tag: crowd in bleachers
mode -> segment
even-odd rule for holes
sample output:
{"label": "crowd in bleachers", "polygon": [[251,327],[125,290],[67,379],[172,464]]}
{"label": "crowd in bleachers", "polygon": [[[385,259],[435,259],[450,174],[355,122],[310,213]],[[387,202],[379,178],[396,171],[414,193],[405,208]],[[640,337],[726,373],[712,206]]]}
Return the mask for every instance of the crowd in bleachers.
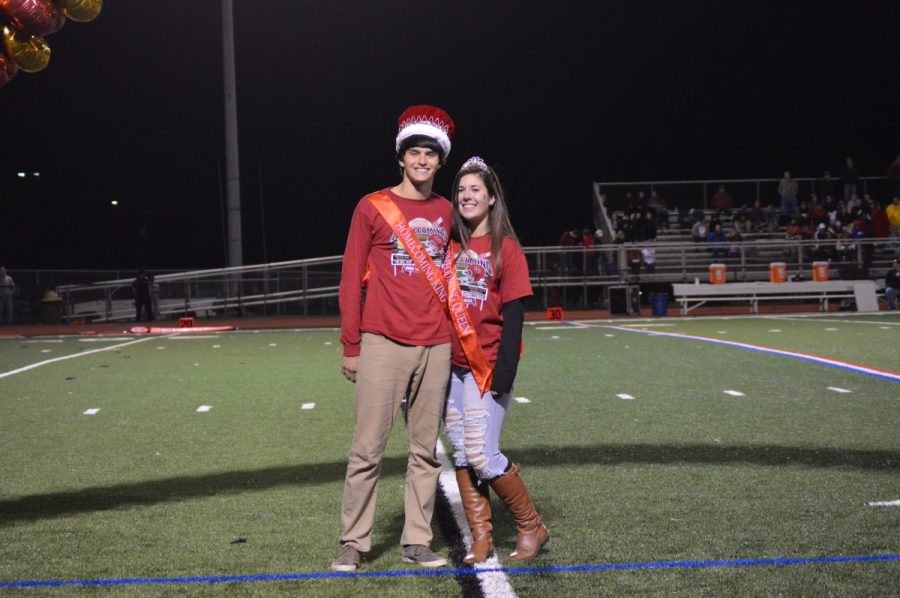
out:
{"label": "crowd in bleachers", "polygon": [[[859,239],[897,237],[879,247],[900,251],[900,190],[900,155],[888,170],[888,191],[882,190],[882,197],[874,197],[862,186],[853,160],[848,157],[839,177],[833,177],[827,170],[819,180],[805,180],[802,194],[799,183],[787,171],[778,183],[777,194],[749,204],[737,201],[726,184],[719,185],[711,200],[676,206],[663,197],[658,189],[626,190],[611,202],[601,195],[613,234],[607,237],[602,230],[574,229],[563,233],[559,244],[566,248],[583,247],[586,260],[579,259],[572,253],[560,258],[559,269],[568,273],[580,271],[582,260],[590,273],[617,274],[620,268],[612,252],[599,250],[601,244],[625,245],[626,267],[632,274],[655,272],[656,250],[646,244],[669,240],[682,242],[689,237],[695,242],[707,244],[704,249],[715,260],[741,257],[743,240],[776,239],[807,241],[800,250],[804,259],[843,262],[856,261],[861,246],[864,267],[870,267],[876,247],[870,243],[859,243]],[[798,251],[796,244],[785,245],[785,252]],[[744,245],[744,255],[752,255],[755,250]]]}

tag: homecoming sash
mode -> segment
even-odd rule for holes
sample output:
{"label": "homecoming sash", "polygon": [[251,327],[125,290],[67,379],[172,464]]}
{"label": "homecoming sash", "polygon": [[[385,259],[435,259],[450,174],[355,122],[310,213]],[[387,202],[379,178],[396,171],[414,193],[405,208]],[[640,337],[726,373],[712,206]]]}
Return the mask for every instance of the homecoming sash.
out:
{"label": "homecoming sash", "polygon": [[443,271],[439,270],[396,204],[385,193],[377,192],[365,197],[373,205],[389,225],[422,275],[422,280],[433,292],[447,317],[451,320],[458,335],[471,370],[482,396],[489,390],[492,381],[493,371],[484,354],[464,302],[455,270],[455,261],[452,254],[452,244],[449,248],[443,264]]}

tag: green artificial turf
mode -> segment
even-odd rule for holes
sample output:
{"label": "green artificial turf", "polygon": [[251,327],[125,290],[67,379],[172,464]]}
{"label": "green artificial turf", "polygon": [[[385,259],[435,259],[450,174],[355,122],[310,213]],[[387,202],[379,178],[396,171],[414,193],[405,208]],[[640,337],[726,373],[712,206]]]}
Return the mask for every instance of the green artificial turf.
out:
{"label": "green artificial turf", "polygon": [[[900,499],[900,385],[896,382],[824,365],[690,339],[654,336],[593,322],[584,327],[527,325],[524,357],[514,394],[531,402],[511,405],[501,446],[516,461],[551,531],[551,543],[530,566],[537,570],[509,576],[518,596],[560,595],[888,595],[897,590],[899,562],[560,572],[554,566],[882,554],[900,554],[900,508],[871,507],[868,502]],[[323,573],[336,553],[344,472],[353,424],[352,385],[341,378],[338,331],[324,329],[152,337],[123,347],[132,337],[105,341],[64,338],[60,344],[0,339],[0,374],[49,359],[112,347],[0,378],[0,473],[0,581],[97,579]],[[898,372],[896,349],[900,319],[855,317],[855,321],[827,318],[674,319],[624,322],[640,328],[790,349]],[[460,584],[453,575],[196,583],[104,587],[103,593],[130,595],[356,595],[374,591],[383,596],[460,595]],[[399,558],[405,449],[402,418],[398,418],[380,482],[374,544],[362,572],[409,571]],[[495,542],[502,558],[515,546],[515,527],[495,498]],[[433,548],[446,554],[448,544],[437,530]]]}

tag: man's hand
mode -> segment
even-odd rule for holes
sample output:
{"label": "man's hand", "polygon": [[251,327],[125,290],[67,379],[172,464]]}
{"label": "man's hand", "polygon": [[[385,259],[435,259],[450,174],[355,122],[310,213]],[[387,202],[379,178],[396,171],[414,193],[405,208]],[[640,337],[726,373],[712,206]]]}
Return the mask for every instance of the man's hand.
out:
{"label": "man's hand", "polygon": [[341,372],[344,377],[354,383],[356,382],[356,377],[359,364],[359,356],[351,356],[353,357],[343,356],[342,361]]}

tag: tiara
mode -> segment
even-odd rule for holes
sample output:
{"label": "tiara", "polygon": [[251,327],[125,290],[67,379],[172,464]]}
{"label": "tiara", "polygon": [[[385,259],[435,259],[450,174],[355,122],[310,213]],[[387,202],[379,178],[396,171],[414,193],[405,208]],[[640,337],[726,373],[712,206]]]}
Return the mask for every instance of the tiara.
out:
{"label": "tiara", "polygon": [[485,162],[480,156],[474,156],[470,158],[462,165],[461,170],[467,169],[471,168],[481,170],[489,174],[489,168]]}

